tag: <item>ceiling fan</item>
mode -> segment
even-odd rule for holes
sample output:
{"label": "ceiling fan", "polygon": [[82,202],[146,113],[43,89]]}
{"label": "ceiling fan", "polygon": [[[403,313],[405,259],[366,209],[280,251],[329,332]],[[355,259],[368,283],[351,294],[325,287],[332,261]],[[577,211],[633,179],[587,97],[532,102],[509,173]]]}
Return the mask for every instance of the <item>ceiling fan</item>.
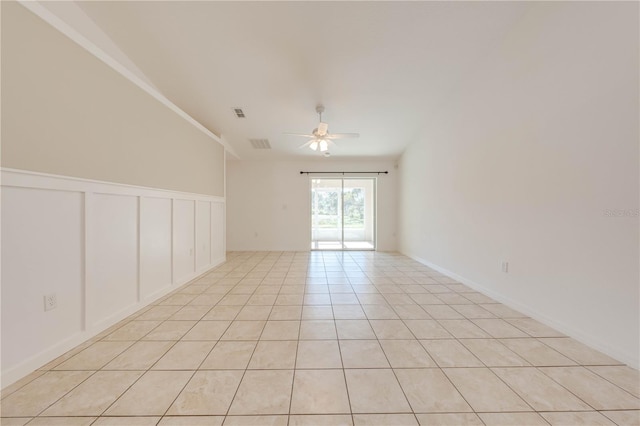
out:
{"label": "ceiling fan", "polygon": [[328,151],[329,146],[334,145],[333,139],[352,138],[359,138],[359,133],[328,133],[328,124],[322,121],[322,114],[325,108],[320,104],[316,106],[316,111],[319,115],[319,125],[313,130],[311,134],[289,133],[284,133],[285,135],[300,136],[310,138],[312,138],[298,148],[310,147],[310,150],[323,152],[326,157],[330,155]]}

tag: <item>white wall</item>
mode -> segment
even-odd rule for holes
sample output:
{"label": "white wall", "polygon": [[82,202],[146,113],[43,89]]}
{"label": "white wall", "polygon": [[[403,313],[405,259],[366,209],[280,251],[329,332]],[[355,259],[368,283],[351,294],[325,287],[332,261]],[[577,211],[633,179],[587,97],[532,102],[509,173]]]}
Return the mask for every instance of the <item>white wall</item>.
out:
{"label": "white wall", "polygon": [[[227,161],[227,246],[229,250],[285,250],[306,251],[310,250],[310,175],[300,175],[300,171],[389,171],[389,175],[379,175],[377,182],[377,249],[381,251],[396,251],[396,207],[397,180],[394,160],[363,161],[326,159],[322,158],[318,160],[294,161]],[[332,175],[321,175],[326,178]]]}
{"label": "white wall", "polygon": [[[21,171],[2,169],[2,386],[9,384],[151,302],[225,260],[223,235],[219,230],[224,228],[224,198],[159,190]],[[44,312],[44,295],[57,294],[58,307]]]}
{"label": "white wall", "polygon": [[[400,163],[400,251],[442,269],[475,287],[620,360],[639,367],[639,199],[638,4],[598,2],[582,3],[532,3],[528,13],[478,66],[436,117],[426,117],[422,135],[405,151]],[[624,210],[623,217],[610,217],[609,210]],[[509,261],[509,273],[501,273],[502,260]]]}

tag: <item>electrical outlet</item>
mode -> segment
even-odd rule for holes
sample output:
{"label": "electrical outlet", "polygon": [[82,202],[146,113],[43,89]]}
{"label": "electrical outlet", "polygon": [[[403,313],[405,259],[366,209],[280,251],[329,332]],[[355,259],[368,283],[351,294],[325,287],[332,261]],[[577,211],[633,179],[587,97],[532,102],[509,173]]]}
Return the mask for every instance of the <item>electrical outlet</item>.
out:
{"label": "electrical outlet", "polygon": [[508,273],[509,271],[509,263],[506,261],[502,261],[502,272],[504,273]]}
{"label": "electrical outlet", "polygon": [[44,310],[47,311],[55,309],[57,306],[57,294],[53,293],[44,296]]}

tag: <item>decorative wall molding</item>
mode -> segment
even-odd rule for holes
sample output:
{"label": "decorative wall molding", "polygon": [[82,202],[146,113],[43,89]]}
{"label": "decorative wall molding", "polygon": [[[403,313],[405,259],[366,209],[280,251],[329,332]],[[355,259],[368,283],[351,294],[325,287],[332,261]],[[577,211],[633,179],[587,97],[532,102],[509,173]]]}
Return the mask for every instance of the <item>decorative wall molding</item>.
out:
{"label": "decorative wall molding", "polygon": [[[2,387],[8,385],[165,295],[225,261],[225,198],[20,170],[0,168],[2,194]],[[44,311],[43,296],[55,292],[59,303],[55,310]]]}

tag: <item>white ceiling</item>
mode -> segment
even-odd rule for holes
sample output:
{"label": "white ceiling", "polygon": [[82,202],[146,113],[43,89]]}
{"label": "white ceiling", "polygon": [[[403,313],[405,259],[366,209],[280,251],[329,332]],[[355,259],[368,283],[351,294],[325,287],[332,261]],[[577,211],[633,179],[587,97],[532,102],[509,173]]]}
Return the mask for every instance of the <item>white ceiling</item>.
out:
{"label": "white ceiling", "polygon": [[[330,132],[359,132],[360,139],[339,140],[332,150],[333,157],[397,157],[436,116],[439,108],[465,79],[473,76],[474,68],[517,22],[529,6],[519,2],[159,2],[77,2],[80,6],[165,96],[217,135],[223,135],[241,157],[266,159],[319,155],[308,149],[297,149],[306,139],[282,135],[286,132],[309,133],[317,124],[316,104],[320,102],[327,108],[322,120],[329,123]],[[269,151],[252,149],[248,138],[268,138],[273,148]],[[242,107],[246,119],[235,118],[232,107]]]}

